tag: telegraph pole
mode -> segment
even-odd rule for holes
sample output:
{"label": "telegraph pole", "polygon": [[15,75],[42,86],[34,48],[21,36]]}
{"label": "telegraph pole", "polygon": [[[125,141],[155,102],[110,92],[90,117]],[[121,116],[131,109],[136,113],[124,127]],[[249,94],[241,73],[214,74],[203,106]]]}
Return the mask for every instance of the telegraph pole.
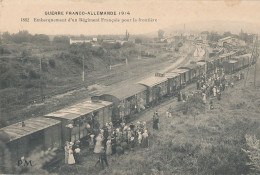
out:
{"label": "telegraph pole", "polygon": [[83,59],[82,73],[82,80],[84,83],[85,77],[85,75],[84,70],[85,72],[84,67],[84,54],[82,59]]}
{"label": "telegraph pole", "polygon": [[[41,99],[43,102],[43,88],[42,85],[43,87],[42,78],[42,59],[40,56],[40,87]],[[43,55],[43,57],[44,57],[44,56]]]}
{"label": "telegraph pole", "polygon": [[257,46],[258,42],[258,35],[256,36],[255,47],[255,63],[254,78],[254,87],[256,87],[256,75],[257,69],[256,71],[257,67],[257,61],[259,56],[258,51],[258,46],[257,48],[258,44]]}

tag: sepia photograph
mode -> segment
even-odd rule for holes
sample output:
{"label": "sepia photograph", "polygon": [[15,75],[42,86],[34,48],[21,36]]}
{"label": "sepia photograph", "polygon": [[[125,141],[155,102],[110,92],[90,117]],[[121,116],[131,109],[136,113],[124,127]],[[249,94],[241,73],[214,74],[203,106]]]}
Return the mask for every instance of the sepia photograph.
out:
{"label": "sepia photograph", "polygon": [[254,0],[97,0],[0,0],[0,174],[49,174],[62,175],[66,174],[105,175],[260,175],[260,62],[259,57],[260,11],[260,1]]}

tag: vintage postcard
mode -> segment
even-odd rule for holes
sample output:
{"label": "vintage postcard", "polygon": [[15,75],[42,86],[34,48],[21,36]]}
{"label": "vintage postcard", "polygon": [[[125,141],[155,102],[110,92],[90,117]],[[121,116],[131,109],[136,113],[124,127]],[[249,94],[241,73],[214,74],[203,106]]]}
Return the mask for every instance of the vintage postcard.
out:
{"label": "vintage postcard", "polygon": [[0,0],[0,174],[70,174],[153,175],[224,174],[260,174],[260,108],[260,66],[259,62],[260,2],[256,0],[134,0],[54,0]]}

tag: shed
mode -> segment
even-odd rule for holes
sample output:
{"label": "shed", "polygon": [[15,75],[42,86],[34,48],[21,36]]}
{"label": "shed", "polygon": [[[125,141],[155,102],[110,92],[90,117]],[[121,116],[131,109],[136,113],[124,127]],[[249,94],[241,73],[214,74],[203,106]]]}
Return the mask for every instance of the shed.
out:
{"label": "shed", "polygon": [[61,146],[61,122],[57,120],[42,117],[38,117],[36,118],[32,118],[0,129],[1,130],[5,132],[9,137],[9,139],[6,144],[10,150],[13,159],[16,161],[23,156],[28,157],[36,148],[40,150],[46,150],[49,148],[57,147],[57,148]]}

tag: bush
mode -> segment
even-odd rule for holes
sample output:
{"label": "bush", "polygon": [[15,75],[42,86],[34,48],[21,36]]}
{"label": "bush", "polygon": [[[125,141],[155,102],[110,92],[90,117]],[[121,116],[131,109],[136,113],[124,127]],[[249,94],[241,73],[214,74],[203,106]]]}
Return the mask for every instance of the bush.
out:
{"label": "bush", "polygon": [[6,72],[1,75],[0,80],[0,87],[3,88],[13,87],[16,86],[18,79],[17,74],[16,76],[12,70],[10,70]]}
{"label": "bush", "polygon": [[49,60],[49,64],[51,68],[55,68],[56,67],[56,63],[55,60],[51,59]]}
{"label": "bush", "polygon": [[30,78],[35,79],[39,79],[40,78],[40,74],[33,70],[30,70],[29,73]]}
{"label": "bush", "polygon": [[41,67],[42,65],[42,70],[45,72],[49,71],[48,70],[48,64],[46,62],[42,62]]}

